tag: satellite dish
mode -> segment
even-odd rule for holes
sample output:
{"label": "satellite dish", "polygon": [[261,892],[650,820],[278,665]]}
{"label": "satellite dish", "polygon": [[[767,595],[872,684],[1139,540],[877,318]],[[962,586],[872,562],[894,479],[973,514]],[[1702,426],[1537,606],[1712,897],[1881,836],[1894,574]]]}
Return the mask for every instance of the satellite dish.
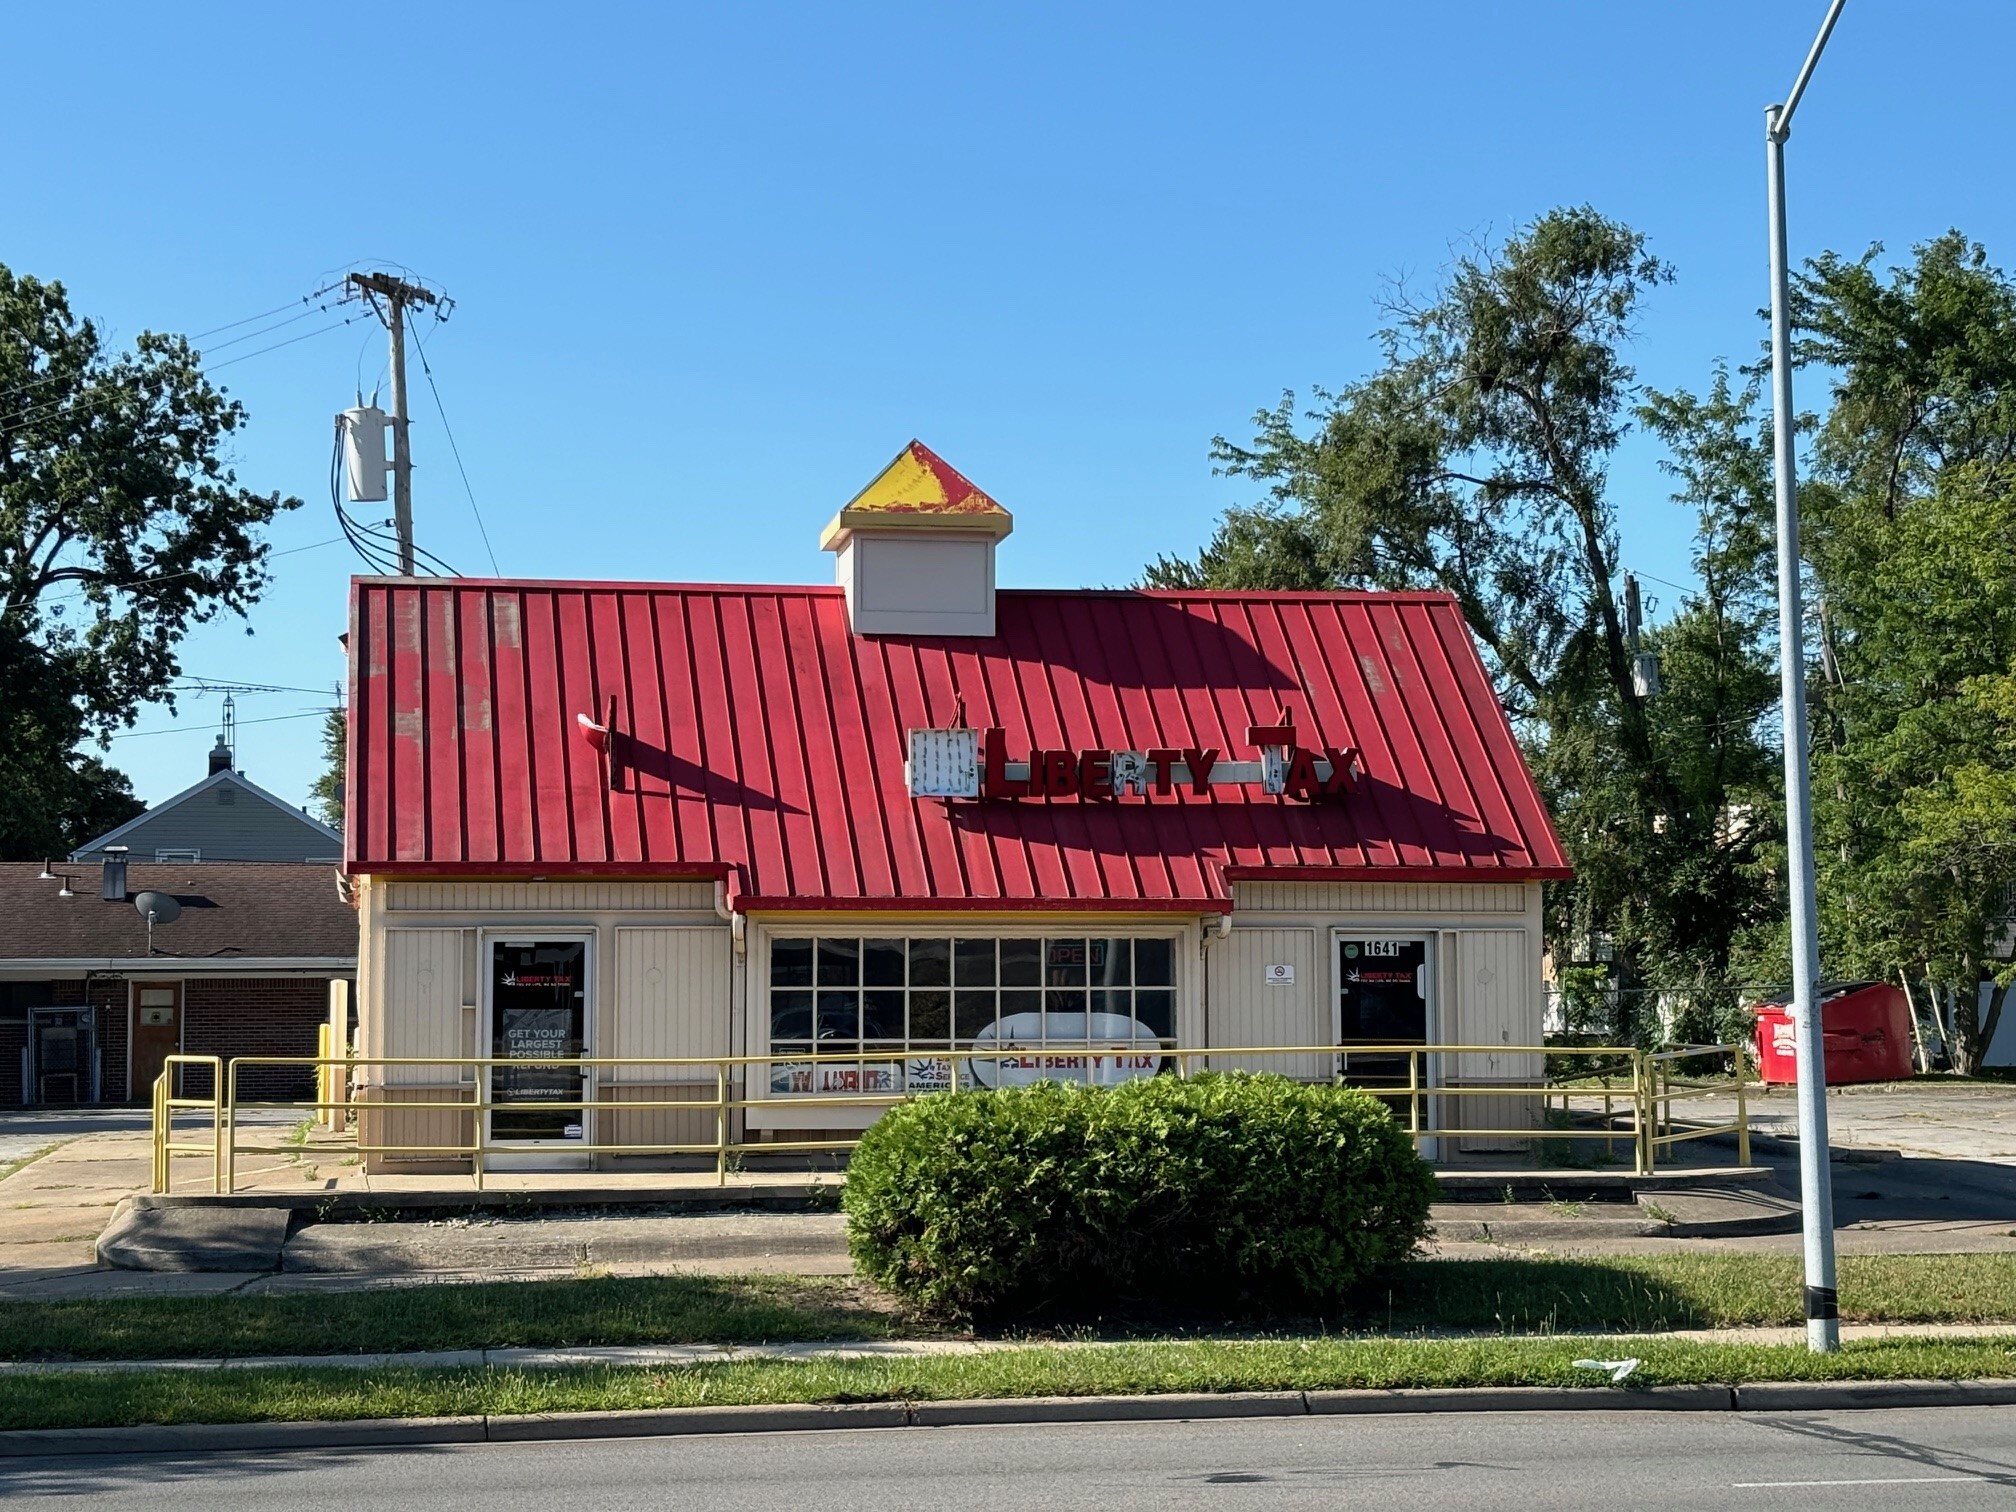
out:
{"label": "satellite dish", "polygon": [[174,896],[163,892],[148,890],[136,894],[133,900],[135,908],[150,925],[173,923],[179,916],[182,907]]}

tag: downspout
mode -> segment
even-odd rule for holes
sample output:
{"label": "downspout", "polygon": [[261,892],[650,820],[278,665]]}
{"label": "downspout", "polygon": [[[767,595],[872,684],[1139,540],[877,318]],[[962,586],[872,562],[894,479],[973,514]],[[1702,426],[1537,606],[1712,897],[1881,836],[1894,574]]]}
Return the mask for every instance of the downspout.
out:
{"label": "downspout", "polygon": [[1230,910],[1216,915],[1204,915],[1200,921],[1200,1012],[1203,1044],[1199,1048],[1209,1049],[1212,1045],[1211,1031],[1211,1008],[1208,967],[1204,965],[1205,957],[1211,945],[1229,938],[1232,922]]}
{"label": "downspout", "polygon": [[734,953],[739,956],[746,956],[746,915],[730,908],[727,879],[723,878],[715,881],[715,910],[718,916],[729,925]]}

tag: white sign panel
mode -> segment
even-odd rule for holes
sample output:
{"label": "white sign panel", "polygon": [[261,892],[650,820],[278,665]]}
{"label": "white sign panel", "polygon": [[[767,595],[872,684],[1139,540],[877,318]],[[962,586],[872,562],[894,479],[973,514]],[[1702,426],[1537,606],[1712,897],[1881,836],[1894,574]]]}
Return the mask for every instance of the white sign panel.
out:
{"label": "white sign panel", "polygon": [[979,733],[976,729],[913,729],[908,732],[907,783],[911,797],[978,797],[980,792]]}
{"label": "white sign panel", "polygon": [[1106,1013],[1013,1013],[979,1031],[972,1044],[975,1051],[992,1050],[998,1045],[1006,1054],[970,1060],[973,1078],[984,1087],[1028,1085],[1041,1080],[1075,1081],[1104,1087],[1156,1074],[1162,1065],[1161,1041],[1151,1030],[1130,1016]]}
{"label": "white sign panel", "polygon": [[1270,963],[1264,967],[1264,980],[1267,986],[1293,986],[1295,982],[1295,966],[1291,963]]}

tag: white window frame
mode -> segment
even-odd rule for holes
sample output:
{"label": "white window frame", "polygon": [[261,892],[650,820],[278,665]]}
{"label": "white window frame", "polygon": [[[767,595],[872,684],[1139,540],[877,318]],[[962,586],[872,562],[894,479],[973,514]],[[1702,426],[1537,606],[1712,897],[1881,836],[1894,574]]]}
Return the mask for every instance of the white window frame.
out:
{"label": "white window frame", "polygon": [[[1163,924],[1136,920],[1125,924],[1050,920],[1033,915],[1027,922],[961,922],[936,916],[907,920],[804,919],[766,923],[752,930],[748,951],[749,1015],[746,1053],[766,1059],[750,1067],[746,1095],[752,1105],[746,1111],[750,1127],[782,1129],[845,1129],[866,1127],[882,1114],[879,1106],[857,1109],[831,1104],[798,1106],[792,1093],[773,1093],[770,1086],[772,1005],[771,952],[775,940],[801,938],[903,939],[1144,938],[1167,939],[1172,945],[1172,1035],[1160,1043],[1186,1049],[1194,1037],[1197,971],[1196,952],[1197,927],[1193,921]],[[902,1052],[861,1052],[858,1057],[865,1064],[907,1059],[913,1054],[906,1034]],[[932,1052],[927,1048],[913,1052],[920,1059]]]}

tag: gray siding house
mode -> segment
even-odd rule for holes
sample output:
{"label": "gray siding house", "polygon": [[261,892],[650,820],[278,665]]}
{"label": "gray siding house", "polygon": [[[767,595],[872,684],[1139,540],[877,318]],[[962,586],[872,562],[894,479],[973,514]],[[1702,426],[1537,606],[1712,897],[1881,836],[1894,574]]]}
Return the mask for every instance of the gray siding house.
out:
{"label": "gray siding house", "polygon": [[205,779],[73,851],[71,861],[103,861],[108,847],[123,847],[136,862],[278,861],[340,863],[344,846],[339,832],[255,784],[233,769],[233,752],[221,739],[209,757],[210,773]]}

